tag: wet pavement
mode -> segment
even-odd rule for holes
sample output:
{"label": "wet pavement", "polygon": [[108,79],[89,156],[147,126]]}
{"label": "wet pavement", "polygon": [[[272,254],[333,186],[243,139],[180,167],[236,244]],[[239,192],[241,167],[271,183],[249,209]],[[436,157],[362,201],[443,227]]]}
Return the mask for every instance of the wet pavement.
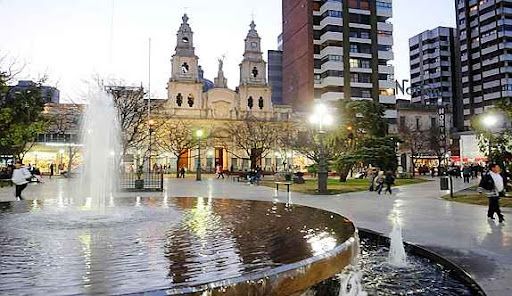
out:
{"label": "wet pavement", "polygon": [[[379,196],[375,193],[369,192],[350,193],[333,196],[317,196],[295,193],[279,192],[279,197],[272,188],[232,182],[228,180],[216,180],[205,177],[206,181],[198,182],[191,179],[169,179],[165,181],[166,193],[147,193],[139,195],[146,196],[165,195],[170,196],[193,196],[271,201],[275,200],[330,210],[352,219],[358,227],[369,229],[388,234],[392,227],[392,217],[398,216],[402,222],[405,240],[424,246],[450,259],[464,268],[469,272],[490,296],[507,296],[512,295],[512,225],[512,209],[504,209],[505,218],[511,221],[504,225],[500,225],[487,221],[485,207],[450,202],[440,199],[449,192],[439,190],[439,180],[396,188],[393,195]],[[40,185],[31,185],[25,192],[26,199],[58,199],[66,198],[66,192],[76,187],[76,180],[56,179]],[[13,200],[13,188],[0,188],[0,201]],[[455,181],[456,190],[461,190],[467,187],[460,179]]]}

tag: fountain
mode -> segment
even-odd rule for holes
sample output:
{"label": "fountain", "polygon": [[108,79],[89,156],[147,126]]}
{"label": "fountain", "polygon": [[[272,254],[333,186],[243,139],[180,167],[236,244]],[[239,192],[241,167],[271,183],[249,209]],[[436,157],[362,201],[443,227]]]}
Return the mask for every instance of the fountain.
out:
{"label": "fountain", "polygon": [[116,189],[116,184],[118,179],[120,142],[120,130],[116,110],[111,96],[101,89],[90,92],[89,99],[89,104],[83,120],[82,131],[84,147],[83,156],[84,162],[84,166],[81,177],[81,188],[80,192],[81,196],[86,198],[85,204],[87,208],[92,208],[96,210],[101,210],[105,209],[107,199],[111,196]]}
{"label": "fountain", "polygon": [[[202,295],[357,296],[367,295],[362,289],[371,288],[371,295],[388,295],[406,288],[405,295],[410,291],[429,291],[425,295],[468,295],[465,286],[444,275],[437,265],[422,261],[418,265],[424,278],[430,277],[427,284],[408,279],[398,282],[394,276],[414,275],[418,273],[399,273],[380,269],[384,266],[380,247],[375,247],[363,241],[363,249],[361,253],[358,232],[352,222],[340,215],[319,209],[279,203],[194,197],[169,197],[165,191],[162,196],[145,197],[137,196],[113,198],[118,163],[119,131],[111,98],[102,91],[93,94],[84,123],[85,165],[81,182],[81,195],[86,197],[84,208],[81,198],[65,198],[57,194],[54,199],[0,203],[0,295],[120,295],[132,294],[163,295]],[[392,234],[391,263],[406,263],[399,222],[395,223]],[[442,291],[431,288],[442,286]]]}
{"label": "fountain", "polygon": [[401,268],[407,267],[407,257],[404,246],[403,242],[402,231],[401,225],[398,217],[395,217],[392,230],[390,234],[390,246],[388,258],[389,263],[393,266]]}

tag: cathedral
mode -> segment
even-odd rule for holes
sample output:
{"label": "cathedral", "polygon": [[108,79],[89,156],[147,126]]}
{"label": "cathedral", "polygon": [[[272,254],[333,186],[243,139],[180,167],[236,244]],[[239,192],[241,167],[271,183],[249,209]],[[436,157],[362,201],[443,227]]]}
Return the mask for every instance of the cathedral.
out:
{"label": "cathedral", "polygon": [[[271,100],[272,92],[267,80],[267,64],[263,57],[263,53],[261,49],[261,39],[257,32],[255,22],[251,22],[249,30],[244,42],[245,49],[240,65],[240,81],[238,87],[234,90],[228,88],[227,81],[223,71],[223,59],[219,59],[218,72],[213,82],[205,79],[194,46],[194,37],[188,17],[186,13],[182,18],[182,23],[177,33],[177,41],[175,51],[171,58],[172,68],[171,76],[167,84],[167,99],[159,101],[158,107],[154,109],[155,116],[169,122],[181,122],[194,129],[206,129],[212,131],[222,126],[233,123],[240,122],[248,118],[256,118],[263,121],[286,122],[294,119],[291,106],[273,104]],[[249,159],[236,157],[229,148],[224,146],[214,139],[208,139],[201,151],[201,167],[207,171],[211,171],[218,164],[227,169],[242,170],[249,169]],[[177,162],[161,156],[155,161],[160,164],[169,164],[173,170],[177,167],[184,167],[191,171],[195,170],[197,155],[196,149],[191,149],[181,154]],[[279,151],[275,151],[260,161],[259,166],[267,170],[278,168],[286,156],[280,156]]]}
{"label": "cathedral", "polygon": [[242,60],[240,64],[240,83],[236,89],[232,90],[227,87],[227,79],[224,75],[223,68],[223,60],[219,59],[218,73],[213,83],[203,78],[203,72],[199,64],[199,58],[195,53],[193,32],[188,22],[188,16],[184,14],[183,21],[177,33],[177,43],[174,55],[172,57],[172,73],[167,86],[168,96],[165,108],[172,116],[182,118],[223,119],[237,120],[252,116],[266,120],[286,120],[290,117],[291,107],[287,106],[273,106],[271,99],[271,88],[267,81],[267,64],[263,57],[261,49],[261,39],[258,34],[254,20],[250,25],[250,29],[245,40],[245,48]]}

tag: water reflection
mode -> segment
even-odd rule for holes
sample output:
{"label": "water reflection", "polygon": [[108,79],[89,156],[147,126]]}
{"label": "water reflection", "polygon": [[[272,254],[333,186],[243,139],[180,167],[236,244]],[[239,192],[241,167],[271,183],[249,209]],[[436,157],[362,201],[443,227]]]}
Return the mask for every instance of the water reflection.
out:
{"label": "water reflection", "polygon": [[146,198],[120,199],[112,200],[113,207],[107,208],[103,214],[81,208],[74,208],[59,195],[55,200],[8,203],[0,203],[0,294],[50,295],[89,294],[120,294],[159,290],[198,287],[216,280],[239,278],[249,274],[264,272],[309,258],[330,251],[353,235],[354,231],[352,224],[339,216],[316,209],[275,203],[213,199],[209,196],[205,198]]}

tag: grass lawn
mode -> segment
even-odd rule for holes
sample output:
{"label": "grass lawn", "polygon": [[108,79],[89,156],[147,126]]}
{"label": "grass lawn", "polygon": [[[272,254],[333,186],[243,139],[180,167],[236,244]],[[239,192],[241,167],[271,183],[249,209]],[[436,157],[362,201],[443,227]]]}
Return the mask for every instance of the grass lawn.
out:
{"label": "grass lawn", "polygon": [[[328,194],[332,195],[353,192],[364,191],[368,190],[369,186],[369,181],[365,179],[351,179],[344,183],[340,183],[338,179],[328,179]],[[291,191],[309,194],[319,194],[316,192],[317,186],[317,180],[306,180],[306,184],[293,184],[290,188]],[[426,182],[428,182],[428,180],[418,178],[414,179],[397,179],[394,186],[398,186],[416,184]],[[275,188],[274,180],[265,180],[260,183],[265,186]],[[286,188],[281,187],[280,189],[286,190]]]}
{"label": "grass lawn", "polygon": [[[477,193],[469,193],[465,192],[467,193],[455,194],[454,198],[452,198],[448,195],[444,196],[443,199],[450,201],[458,202],[477,205],[487,206],[488,204],[488,199],[486,195],[485,194],[481,195]],[[512,207],[512,198],[508,197],[509,198],[502,198],[500,201],[500,206],[503,207]]]}

